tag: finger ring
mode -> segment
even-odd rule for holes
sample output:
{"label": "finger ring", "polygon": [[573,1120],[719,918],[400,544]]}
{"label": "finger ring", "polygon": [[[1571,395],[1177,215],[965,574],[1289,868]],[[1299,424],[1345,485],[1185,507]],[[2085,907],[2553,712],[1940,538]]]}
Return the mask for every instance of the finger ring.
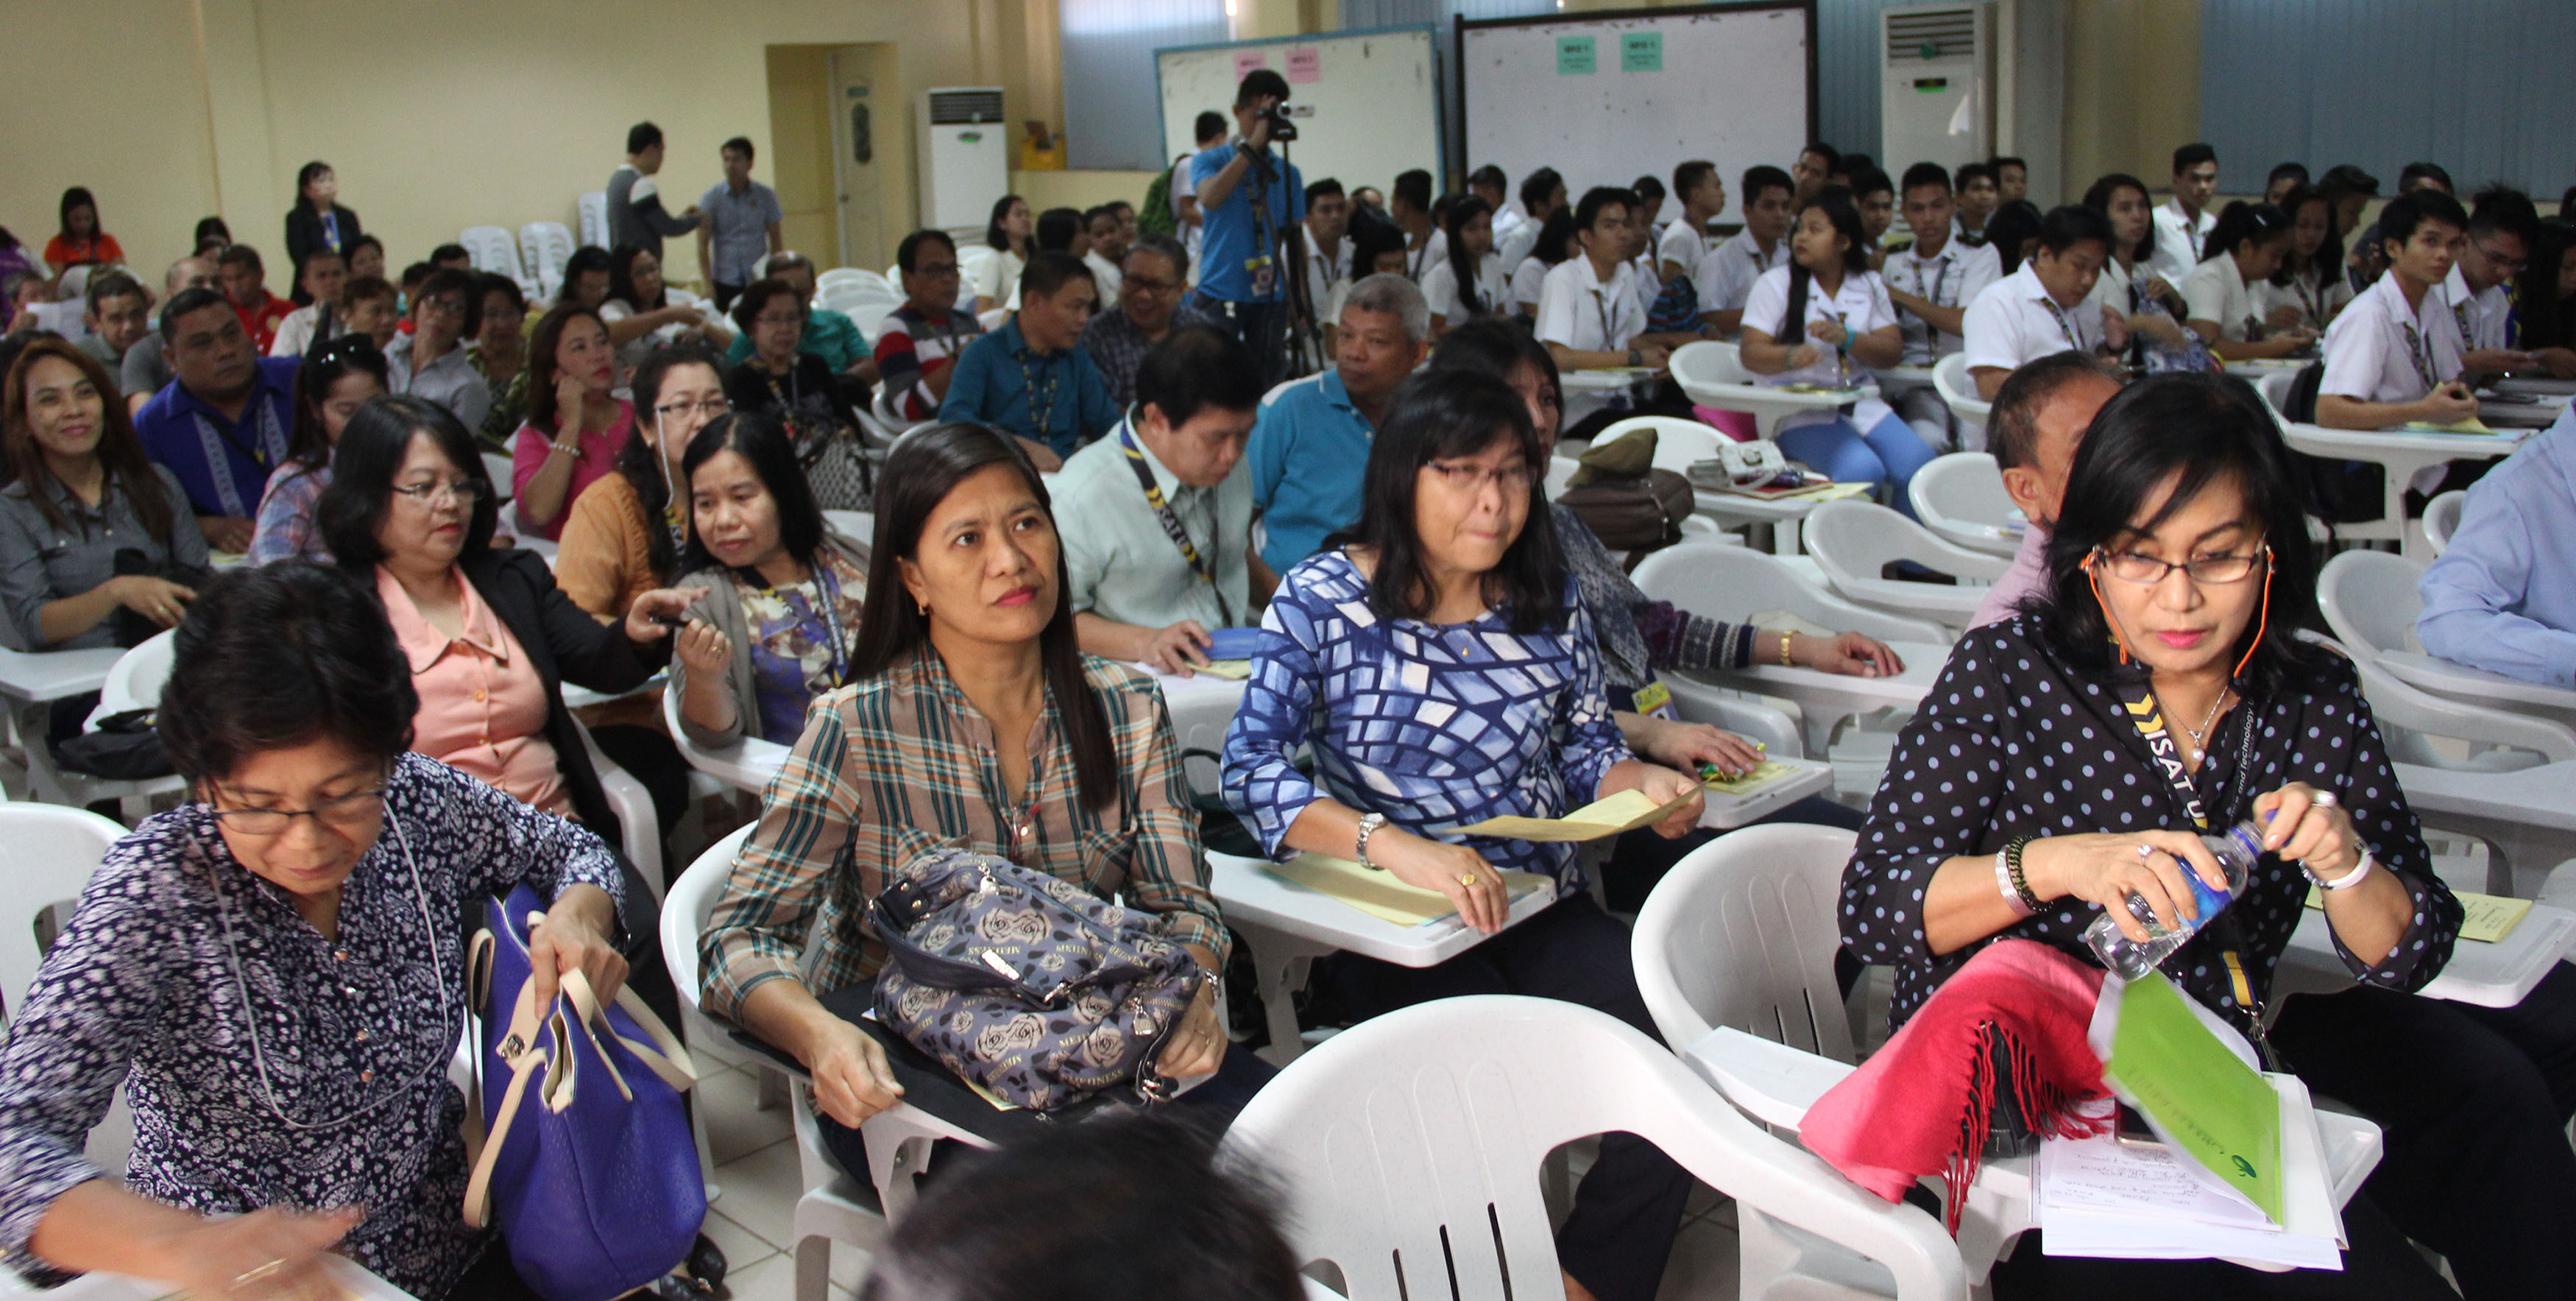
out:
{"label": "finger ring", "polygon": [[283,1257],[270,1260],[238,1275],[232,1280],[232,1286],[236,1288],[264,1281],[280,1273],[288,1263]]}
{"label": "finger ring", "polygon": [[2333,791],[2318,791],[2313,796],[2311,802],[2316,806],[2330,809],[2339,807],[2339,798]]}
{"label": "finger ring", "polygon": [[1482,878],[1479,874],[1471,873],[1464,873],[1457,878],[1461,886],[1472,887],[1480,884]]}
{"label": "finger ring", "polygon": [[2142,862],[2151,861],[2154,851],[2153,846],[2142,844],[2137,847],[2137,852]]}

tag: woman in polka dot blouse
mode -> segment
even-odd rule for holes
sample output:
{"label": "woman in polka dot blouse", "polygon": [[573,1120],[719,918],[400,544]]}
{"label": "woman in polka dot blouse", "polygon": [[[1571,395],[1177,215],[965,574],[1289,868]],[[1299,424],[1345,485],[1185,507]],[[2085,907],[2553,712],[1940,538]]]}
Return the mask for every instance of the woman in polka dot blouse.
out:
{"label": "woman in polka dot blouse", "polygon": [[[2272,1045],[2315,1091],[2351,1102],[2385,1127],[2389,1157],[2348,1212],[2345,1274],[2260,1276],[2215,1262],[2088,1262],[2024,1250],[1997,1275],[1997,1292],[2120,1294],[2152,1277],[2163,1295],[2450,1295],[2402,1239],[2412,1236],[2448,1256],[2468,1296],[2566,1295],[2564,1226],[2576,1207],[2576,1168],[2552,1096],[2576,1096],[2534,1063],[2576,1058],[2576,1005],[2545,984],[2546,1026],[2483,1024],[2458,1005],[2409,996],[2440,973],[2460,928],[2461,906],[2435,874],[2349,663],[2291,636],[2314,610],[2314,573],[2296,470],[2268,414],[2241,380],[2176,374],[2134,384],[2103,409],[2081,443],[2048,559],[2051,587],[2015,617],[1967,636],[1899,741],[1843,884],[1840,930],[1856,958],[1895,969],[1889,1019],[1899,1025],[1974,952],[2002,937],[2035,939],[2092,963],[2082,932],[2104,906],[2138,892],[2169,922],[2190,898],[2187,872],[2224,887],[2195,825],[2194,806],[2212,831],[2255,817],[2268,851],[2222,923],[2203,930],[2162,966],[2181,988],[2250,1033],[2312,884],[2356,990],[2295,998],[2272,1030]],[[2122,909],[2112,913],[2135,938],[2144,932]],[[2132,701],[2162,728],[2133,722]]]}

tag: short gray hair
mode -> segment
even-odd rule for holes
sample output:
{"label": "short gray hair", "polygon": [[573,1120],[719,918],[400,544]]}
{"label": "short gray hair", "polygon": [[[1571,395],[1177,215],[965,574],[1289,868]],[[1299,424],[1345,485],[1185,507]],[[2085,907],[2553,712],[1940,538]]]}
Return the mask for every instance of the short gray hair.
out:
{"label": "short gray hair", "polygon": [[1163,256],[1173,265],[1175,277],[1186,285],[1190,264],[1190,258],[1185,246],[1172,236],[1158,232],[1146,232],[1140,234],[1127,251],[1127,257],[1141,252]]}
{"label": "short gray hair", "polygon": [[763,275],[776,278],[786,271],[801,268],[811,273],[815,271],[815,264],[807,256],[793,250],[784,250],[768,255],[763,264]]}
{"label": "short gray hair", "polygon": [[1428,337],[1431,313],[1426,299],[1417,285],[1403,276],[1391,273],[1377,273],[1362,278],[1352,285],[1344,301],[1344,313],[1355,309],[1396,316],[1409,341],[1420,342]]}

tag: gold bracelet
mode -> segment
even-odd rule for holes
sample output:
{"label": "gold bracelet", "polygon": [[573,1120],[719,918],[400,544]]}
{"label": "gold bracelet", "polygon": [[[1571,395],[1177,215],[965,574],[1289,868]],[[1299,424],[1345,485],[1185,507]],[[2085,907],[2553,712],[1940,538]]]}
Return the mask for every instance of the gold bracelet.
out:
{"label": "gold bracelet", "polygon": [[1784,630],[1781,634],[1780,661],[1782,666],[1795,666],[1791,656],[1791,645],[1794,634]]}

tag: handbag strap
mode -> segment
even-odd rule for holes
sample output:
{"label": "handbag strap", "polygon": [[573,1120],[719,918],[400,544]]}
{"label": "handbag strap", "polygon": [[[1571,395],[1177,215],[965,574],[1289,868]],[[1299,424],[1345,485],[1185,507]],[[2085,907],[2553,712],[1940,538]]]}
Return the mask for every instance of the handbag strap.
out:
{"label": "handbag strap", "polygon": [[507,1034],[499,1047],[513,1074],[497,1109],[489,1135],[472,1169],[464,1196],[463,1217],[468,1226],[478,1230],[488,1226],[491,1209],[490,1183],[506,1138],[523,1100],[530,1077],[550,1062],[550,1055],[535,1047],[535,1034],[539,1019],[534,997],[534,981],[524,982],[517,996]]}
{"label": "handbag strap", "polygon": [[688,1092],[700,1078],[684,1045],[629,987],[621,987],[613,1004],[627,1011],[647,1039],[640,1041],[622,1033],[608,1020],[592,986],[578,970],[563,975],[563,995],[572,1001],[584,1024],[606,1032],[676,1092]]}

